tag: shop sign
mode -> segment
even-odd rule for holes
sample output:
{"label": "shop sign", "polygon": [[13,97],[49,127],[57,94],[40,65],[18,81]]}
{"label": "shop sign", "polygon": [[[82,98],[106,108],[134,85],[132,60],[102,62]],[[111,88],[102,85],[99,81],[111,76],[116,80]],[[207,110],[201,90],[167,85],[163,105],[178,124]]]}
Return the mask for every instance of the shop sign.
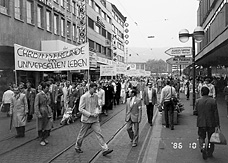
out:
{"label": "shop sign", "polygon": [[172,57],[168,59],[165,61],[169,64],[174,65],[190,65],[192,62],[192,57]]}
{"label": "shop sign", "polygon": [[90,67],[96,68],[97,66],[97,56],[95,52],[89,51],[89,57],[90,63]]}
{"label": "shop sign", "polygon": [[15,70],[36,71],[58,71],[79,70],[88,70],[89,68],[89,48],[88,43],[87,43],[75,47],[70,49],[58,51],[39,51],[22,46],[15,44],[14,44],[15,66]]}

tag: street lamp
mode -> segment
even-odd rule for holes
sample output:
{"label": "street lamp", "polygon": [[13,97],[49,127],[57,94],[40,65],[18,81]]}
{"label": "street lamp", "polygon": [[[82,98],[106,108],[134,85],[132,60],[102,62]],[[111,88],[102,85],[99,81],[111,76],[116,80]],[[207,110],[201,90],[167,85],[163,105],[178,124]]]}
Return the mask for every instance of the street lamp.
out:
{"label": "street lamp", "polygon": [[189,39],[189,37],[192,37],[192,59],[193,75],[193,113],[194,115],[195,107],[195,98],[196,100],[195,91],[195,76],[196,78],[195,69],[195,42],[199,42],[198,43],[202,41],[204,37],[204,35],[205,33],[203,28],[199,26],[198,27],[197,26],[192,34],[189,34],[189,31],[186,29],[182,29],[179,33],[179,40],[183,43],[187,42]]}

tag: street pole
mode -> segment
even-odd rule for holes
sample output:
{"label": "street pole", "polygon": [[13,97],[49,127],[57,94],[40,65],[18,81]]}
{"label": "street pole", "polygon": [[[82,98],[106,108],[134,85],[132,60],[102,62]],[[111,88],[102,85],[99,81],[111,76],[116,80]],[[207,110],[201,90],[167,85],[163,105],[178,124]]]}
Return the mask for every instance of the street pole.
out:
{"label": "street pole", "polygon": [[180,78],[182,74],[181,69],[181,65],[179,66],[180,70]]}
{"label": "street pole", "polygon": [[196,98],[195,93],[195,40],[193,36],[192,37],[192,58],[193,72],[193,112],[195,109],[195,96]]}

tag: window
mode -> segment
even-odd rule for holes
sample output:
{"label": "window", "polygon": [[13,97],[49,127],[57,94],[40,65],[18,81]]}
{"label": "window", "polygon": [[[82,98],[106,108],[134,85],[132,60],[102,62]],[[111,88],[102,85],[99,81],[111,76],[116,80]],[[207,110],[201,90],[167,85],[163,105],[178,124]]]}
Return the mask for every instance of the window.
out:
{"label": "window", "polygon": [[6,14],[8,14],[8,5],[9,1],[7,0],[0,0],[0,12]]}
{"label": "window", "polygon": [[107,32],[107,39],[110,40],[111,40],[111,33]]}
{"label": "window", "polygon": [[73,24],[72,36],[73,40],[74,40],[78,39],[76,37],[77,32],[76,29],[76,24]]}
{"label": "window", "polygon": [[105,55],[106,55],[106,48],[103,46],[101,46],[101,53]]}
{"label": "window", "polygon": [[51,11],[48,11],[47,9],[46,14],[46,27],[47,31],[51,31]]}
{"label": "window", "polygon": [[89,0],[89,7],[90,5],[93,9],[93,0]]}
{"label": "window", "polygon": [[94,29],[97,33],[100,33],[100,27],[95,24]]}
{"label": "window", "polygon": [[72,1],[72,13],[75,14],[76,14],[76,2],[74,1]]}
{"label": "window", "polygon": [[58,15],[54,14],[54,34],[56,34],[57,35],[59,30],[58,29],[58,22],[59,20]]}
{"label": "window", "polygon": [[60,0],[60,3],[63,8],[65,7],[64,0]]}
{"label": "window", "polygon": [[103,27],[102,29],[102,37],[103,35],[106,39],[106,31]]}
{"label": "window", "polygon": [[61,18],[61,36],[65,36],[65,19],[63,18]]}
{"label": "window", "polygon": [[115,13],[116,12],[112,11],[112,17],[115,17]]}
{"label": "window", "polygon": [[97,43],[96,44],[96,51],[100,53],[101,53],[101,45]]}
{"label": "window", "polygon": [[71,32],[71,24],[68,20],[67,22],[67,37],[70,38]]}
{"label": "window", "polygon": [[33,24],[34,22],[34,16],[33,18],[34,13],[33,15],[34,10],[33,6],[33,2],[27,0],[26,4],[27,14],[27,23]]}
{"label": "window", "polygon": [[15,0],[15,18],[22,20],[22,1],[20,0]]}
{"label": "window", "polygon": [[70,0],[67,0],[67,11],[71,12],[69,11],[72,11],[70,9],[71,7]]}
{"label": "window", "polygon": [[109,48],[107,48],[107,56],[111,57],[111,49]]}
{"label": "window", "polygon": [[93,29],[94,29],[94,22],[89,16],[88,18],[88,26]]}
{"label": "window", "polygon": [[101,14],[102,18],[106,19],[106,15],[104,11],[102,9]]}
{"label": "window", "polygon": [[60,0],[54,0],[55,3],[60,3],[58,1]]}
{"label": "window", "polygon": [[108,23],[112,24],[111,23],[111,19],[108,15],[107,18]]}
{"label": "window", "polygon": [[43,8],[41,6],[37,6],[37,26],[41,28],[43,27],[43,20],[42,22],[43,14]]}
{"label": "window", "polygon": [[115,27],[112,23],[112,30],[115,34]]}
{"label": "window", "polygon": [[89,48],[95,49],[94,48],[94,41],[93,41],[89,39]]}
{"label": "window", "polygon": [[95,11],[98,13],[100,13],[100,8],[96,3],[95,5]]}

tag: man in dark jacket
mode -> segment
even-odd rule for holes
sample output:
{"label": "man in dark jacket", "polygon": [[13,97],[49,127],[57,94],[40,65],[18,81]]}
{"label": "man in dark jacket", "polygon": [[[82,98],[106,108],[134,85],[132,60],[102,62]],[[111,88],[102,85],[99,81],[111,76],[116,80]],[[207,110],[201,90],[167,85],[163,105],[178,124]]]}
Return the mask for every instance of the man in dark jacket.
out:
{"label": "man in dark jacket", "polygon": [[201,150],[203,157],[203,159],[207,159],[207,157],[212,157],[212,154],[214,150],[214,144],[209,142],[206,146],[205,143],[205,139],[207,134],[208,136],[208,140],[210,140],[211,136],[215,131],[215,127],[219,127],[219,118],[216,100],[211,97],[208,96],[209,92],[209,89],[206,87],[202,87],[201,91],[202,95],[202,97],[196,101],[196,112],[198,113],[197,122],[198,131],[199,139],[199,146]]}

